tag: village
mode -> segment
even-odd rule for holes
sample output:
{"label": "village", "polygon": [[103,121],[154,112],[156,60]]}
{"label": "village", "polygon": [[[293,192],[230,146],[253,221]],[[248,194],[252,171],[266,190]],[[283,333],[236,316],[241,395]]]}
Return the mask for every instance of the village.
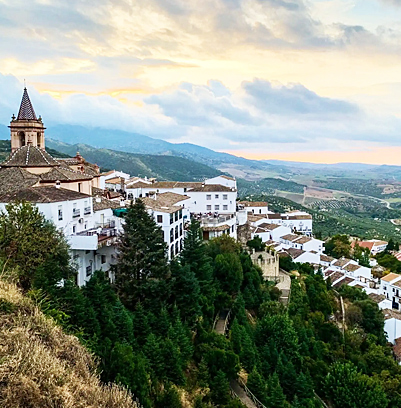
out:
{"label": "village", "polygon": [[[256,237],[264,244],[263,254],[253,254],[253,261],[261,267],[265,279],[274,280],[280,285],[285,274],[279,267],[279,257],[289,257],[294,263],[309,264],[336,288],[346,285],[362,289],[376,302],[385,315],[385,329],[389,341],[394,344],[400,341],[401,331],[400,295],[401,287],[401,275],[391,273],[379,279],[372,274],[372,267],[378,266],[373,256],[385,250],[388,242],[376,240],[358,242],[359,246],[368,248],[372,256],[369,267],[359,265],[358,261],[345,258],[336,259],[325,254],[324,241],[313,237],[312,216],[306,212],[296,211],[277,213],[270,211],[267,202],[239,201],[236,180],[231,176],[223,175],[198,182],[159,181],[155,178],[142,178],[116,170],[101,173],[98,165],[87,162],[78,152],[75,157],[66,159],[54,158],[45,150],[45,128],[41,117],[37,117],[25,87],[17,118],[13,116],[10,125],[12,154],[9,159],[1,164],[0,175],[2,190],[0,197],[0,210],[5,211],[6,205],[16,201],[27,201],[37,206],[41,213],[63,233],[70,247],[71,255],[78,272],[76,282],[80,287],[85,284],[96,270],[109,271],[117,256],[117,239],[122,230],[124,213],[131,202],[141,199],[163,233],[170,260],[179,255],[183,248],[184,237],[191,218],[198,220],[203,232],[203,239],[208,240],[226,234],[245,245]],[[110,272],[109,279],[114,280]]]}

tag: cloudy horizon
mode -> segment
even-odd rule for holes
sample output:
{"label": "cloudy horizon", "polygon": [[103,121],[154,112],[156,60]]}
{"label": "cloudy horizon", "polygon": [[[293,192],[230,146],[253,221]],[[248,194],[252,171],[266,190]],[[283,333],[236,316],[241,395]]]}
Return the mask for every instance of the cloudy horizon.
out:
{"label": "cloudy horizon", "polygon": [[187,142],[249,158],[325,162],[357,162],[401,165],[401,0],[206,0],[201,2],[178,0],[117,0],[81,1],[40,0],[27,3],[17,0],[0,0],[0,24],[2,36],[0,43],[0,123],[6,125],[19,106],[25,79],[36,112],[42,116],[46,125],[70,124],[128,131],[176,143]]}

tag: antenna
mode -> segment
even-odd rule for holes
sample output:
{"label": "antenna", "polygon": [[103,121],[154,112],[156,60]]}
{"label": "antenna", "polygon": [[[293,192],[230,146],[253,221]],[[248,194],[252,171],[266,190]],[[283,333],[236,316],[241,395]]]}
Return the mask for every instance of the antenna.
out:
{"label": "antenna", "polygon": [[24,77],[24,88],[26,88],[26,79]]}

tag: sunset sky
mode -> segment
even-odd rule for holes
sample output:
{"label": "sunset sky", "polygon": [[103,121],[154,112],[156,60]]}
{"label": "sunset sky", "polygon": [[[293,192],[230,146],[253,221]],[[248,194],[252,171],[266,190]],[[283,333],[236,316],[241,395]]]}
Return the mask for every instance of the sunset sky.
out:
{"label": "sunset sky", "polygon": [[401,164],[401,0],[113,0],[42,0],[36,1],[0,0],[0,124],[8,125],[11,115],[17,112],[25,80],[37,114],[41,114],[46,124],[75,124],[130,131],[173,142],[188,142],[250,158],[326,162],[353,162]]}

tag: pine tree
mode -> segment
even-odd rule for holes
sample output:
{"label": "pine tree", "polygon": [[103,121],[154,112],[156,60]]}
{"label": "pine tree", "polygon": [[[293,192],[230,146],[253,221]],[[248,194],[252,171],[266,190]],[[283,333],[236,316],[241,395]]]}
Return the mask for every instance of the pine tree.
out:
{"label": "pine tree", "polygon": [[191,269],[189,265],[181,266],[176,262],[172,262],[171,265],[172,289],[172,299],[180,312],[182,319],[186,321],[191,326],[195,324],[195,323],[201,315],[200,300],[201,295],[199,283],[194,273]]}
{"label": "pine tree", "polygon": [[247,386],[259,401],[264,405],[268,403],[267,398],[267,387],[266,383],[262,377],[256,369],[255,369],[249,374],[247,382]]}
{"label": "pine tree", "polygon": [[230,397],[229,390],[229,383],[227,378],[223,371],[219,370],[211,383],[211,395],[212,401],[220,406],[228,403]]}
{"label": "pine tree", "polygon": [[165,379],[164,374],[164,364],[162,352],[162,348],[159,340],[152,332],[148,337],[143,349],[144,354],[148,361],[152,372],[151,376],[153,381],[159,380],[162,381]]}
{"label": "pine tree", "polygon": [[185,378],[182,371],[183,362],[178,348],[174,344],[171,339],[166,339],[162,345],[161,352],[163,360],[164,373],[163,377],[177,385],[185,385]]}
{"label": "pine tree", "polygon": [[255,366],[257,362],[257,351],[253,341],[246,331],[247,330],[243,330],[242,349],[239,356],[241,362],[243,366],[248,372],[252,371]]}
{"label": "pine tree", "polygon": [[145,301],[149,300],[149,306],[157,308],[168,298],[168,286],[166,281],[169,271],[166,255],[166,245],[163,239],[160,228],[155,222],[152,216],[149,215],[142,201],[139,198],[135,203],[129,207],[125,217],[124,231],[120,239],[118,247],[119,252],[117,264],[113,268],[115,275],[115,285],[122,301],[129,309],[134,310],[136,304],[140,301]]}
{"label": "pine tree", "polygon": [[156,404],[157,408],[182,408],[181,398],[180,397],[178,392],[176,388],[170,385],[166,388]]}
{"label": "pine tree", "polygon": [[192,219],[184,241],[184,247],[180,257],[182,265],[188,265],[192,272],[194,272],[202,288],[210,283],[213,278],[213,269],[211,263],[211,259],[206,252],[206,247],[202,236],[202,232],[200,228],[200,224],[197,220]]}
{"label": "pine tree", "polygon": [[274,373],[269,379],[267,389],[267,400],[268,402],[267,407],[272,408],[284,408],[288,406],[286,401],[285,396],[281,387],[277,373]]}

